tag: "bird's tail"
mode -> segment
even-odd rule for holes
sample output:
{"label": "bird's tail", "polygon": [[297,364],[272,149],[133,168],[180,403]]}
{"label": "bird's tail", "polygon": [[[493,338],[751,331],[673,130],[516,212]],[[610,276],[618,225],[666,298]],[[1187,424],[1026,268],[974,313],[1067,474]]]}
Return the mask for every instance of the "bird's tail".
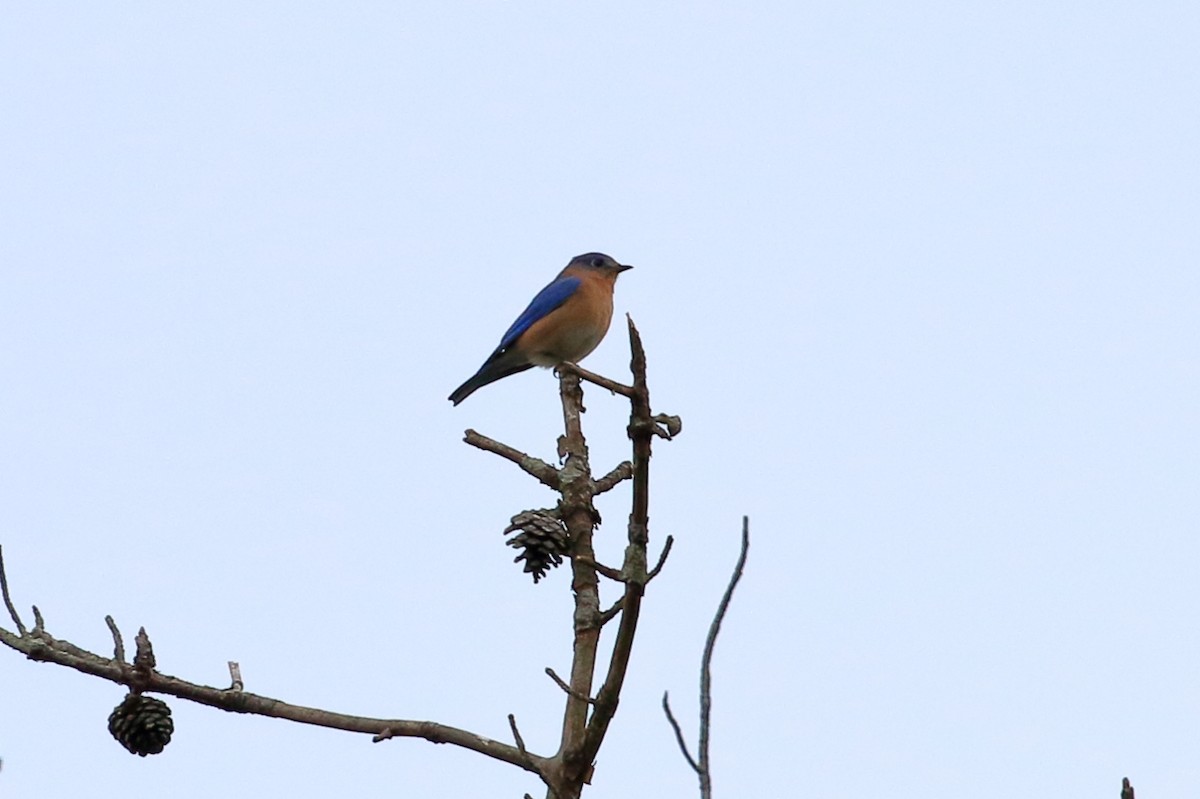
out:
{"label": "bird's tail", "polygon": [[473,376],[452,392],[448,399],[456,406],[479,388],[508,376],[530,369],[534,365],[512,352],[505,352],[488,359]]}

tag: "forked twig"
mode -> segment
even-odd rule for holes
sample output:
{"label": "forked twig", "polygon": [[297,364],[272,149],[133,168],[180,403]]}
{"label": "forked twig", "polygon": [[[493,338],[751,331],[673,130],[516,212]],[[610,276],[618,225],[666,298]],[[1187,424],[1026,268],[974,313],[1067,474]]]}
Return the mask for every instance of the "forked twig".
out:
{"label": "forked twig", "polygon": [[715,644],[734,591],[742,576],[748,553],[749,541],[748,517],[743,517],[740,553],[732,574],[709,629],[702,658],[700,688],[700,718],[698,758],[694,760],[686,745],[679,725],[670,709],[668,695],[664,693],[663,708],[684,757],[699,777],[701,799],[711,799],[711,774],[709,764],[709,751],[711,708],[711,665]]}

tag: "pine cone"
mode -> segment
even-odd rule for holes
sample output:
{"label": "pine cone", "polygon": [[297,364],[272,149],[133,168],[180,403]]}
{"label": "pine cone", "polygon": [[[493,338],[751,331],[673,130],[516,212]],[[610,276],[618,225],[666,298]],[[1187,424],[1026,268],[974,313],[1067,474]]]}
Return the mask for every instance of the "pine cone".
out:
{"label": "pine cone", "polygon": [[513,562],[525,561],[524,572],[532,574],[535,583],[545,576],[549,569],[561,565],[563,557],[568,551],[568,534],[558,517],[557,511],[550,509],[524,511],[513,517],[503,534],[518,533],[506,542],[508,546],[523,550]]}
{"label": "pine cone", "polygon": [[115,739],[131,753],[141,756],[161,753],[170,740],[174,729],[170,709],[164,701],[152,697],[131,693],[114,709],[109,718],[108,729]]}

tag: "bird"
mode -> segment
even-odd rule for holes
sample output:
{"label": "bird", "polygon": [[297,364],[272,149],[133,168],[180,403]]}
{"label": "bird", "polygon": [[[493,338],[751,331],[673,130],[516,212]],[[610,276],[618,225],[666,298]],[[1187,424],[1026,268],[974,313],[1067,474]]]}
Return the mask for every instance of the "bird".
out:
{"label": "bird", "polygon": [[451,393],[448,399],[456,406],[481,387],[536,366],[553,367],[563,363],[577,363],[593,351],[607,333],[613,312],[613,293],[617,276],[633,267],[602,253],[592,252],[573,257],[555,279],[540,291],[501,338],[499,345],[484,362],[477,372]]}

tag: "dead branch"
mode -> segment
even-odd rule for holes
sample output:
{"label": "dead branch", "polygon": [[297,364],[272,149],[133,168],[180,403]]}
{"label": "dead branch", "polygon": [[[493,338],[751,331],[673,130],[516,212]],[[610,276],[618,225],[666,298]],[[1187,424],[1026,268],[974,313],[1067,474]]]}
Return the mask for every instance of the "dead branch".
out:
{"label": "dead branch", "polygon": [[627,669],[640,613],[641,601],[647,579],[647,558],[649,506],[649,471],[653,434],[649,432],[652,416],[646,373],[646,358],[640,335],[632,319],[626,316],[631,350],[631,371],[634,378],[628,431],[633,447],[633,494],[624,559],[621,570],[624,586],[620,618],[605,679],[596,695],[594,707],[580,757],[590,763],[597,753],[616,710]]}
{"label": "dead branch", "polygon": [[698,775],[702,799],[711,799],[711,773],[709,763],[710,720],[711,716],[711,664],[716,641],[735,589],[742,576],[748,553],[749,541],[748,517],[743,517],[740,553],[732,574],[709,629],[702,658],[700,688],[700,717],[698,759],[693,759],[684,739],[681,729],[670,708],[668,694],[664,693],[662,705],[667,719],[673,730],[682,753],[688,763]]}
{"label": "dead branch", "polygon": [[618,616],[623,606],[623,597],[619,597],[609,608],[602,612],[601,617],[601,624],[605,625]]}
{"label": "dead branch", "polygon": [[559,470],[548,463],[481,434],[472,429],[467,429],[464,434],[464,441],[471,446],[496,454],[510,461],[551,489],[559,490],[561,478]]}
{"label": "dead branch", "polygon": [[591,697],[600,631],[599,581],[596,569],[588,563],[596,562],[592,541],[596,516],[593,500],[594,483],[591,477],[587,446],[581,427],[583,394],[578,375],[569,369],[560,372],[560,384],[565,434],[559,439],[559,453],[564,457],[560,509],[571,540],[572,589],[574,596],[573,628],[574,632],[573,655],[558,758],[559,792],[564,798],[577,796],[591,769],[591,759],[583,756],[583,744],[587,733],[590,704],[583,697]]}
{"label": "dead branch", "polygon": [[0,546],[0,591],[5,605],[15,625],[17,632],[22,637],[26,635],[27,631],[11,599],[6,574],[4,567],[3,554],[2,546]]}
{"label": "dead branch", "polygon": [[669,723],[673,731],[678,745],[684,757],[693,770],[700,775],[700,767],[691,755],[679,724],[670,708],[668,692],[664,692],[662,702],[663,709]]}
{"label": "dead branch", "polygon": [[[22,635],[0,628],[0,643],[25,655],[31,660],[57,664],[131,688],[139,687],[144,692],[169,695],[228,711],[284,719],[300,723],[352,732],[375,735],[381,740],[393,737],[422,738],[434,743],[450,743],[535,772],[544,758],[533,756],[523,757],[517,748],[474,733],[434,722],[406,720],[389,720],[350,715],[288,703],[281,700],[238,690],[226,690],[190,682],[159,672],[152,666],[143,667],[141,672],[114,658],[106,658],[51,635],[43,630]],[[148,663],[152,652],[149,639],[143,632],[139,634],[139,652],[143,653],[143,663]],[[0,563],[0,576],[4,573]]]}
{"label": "dead branch", "polygon": [[673,546],[674,541],[673,536],[668,535],[665,540],[664,547],[655,566],[651,569],[647,575],[647,584],[658,576],[664,566]]}
{"label": "dead branch", "polygon": [[573,689],[551,668],[547,667],[544,671],[564,692],[590,704],[594,704],[594,699],[586,696],[581,696],[575,693]]}
{"label": "dead branch", "polygon": [[566,363],[559,366],[560,373],[567,371],[571,372],[586,381],[628,398],[633,398],[636,390],[634,387],[622,384],[585,369],[576,364]]}
{"label": "dead branch", "polygon": [[595,481],[595,486],[594,493],[597,495],[602,494],[614,488],[622,482],[631,478],[633,474],[633,464],[628,461],[624,461],[607,474]]}
{"label": "dead branch", "polygon": [[584,565],[594,569],[603,576],[615,582],[624,582],[624,578],[620,570],[605,565],[591,558],[584,558],[582,561]]}
{"label": "dead branch", "polygon": [[125,664],[125,647],[122,635],[113,618],[111,615],[105,615],[105,621],[113,638],[114,644],[114,660],[118,663]]}

